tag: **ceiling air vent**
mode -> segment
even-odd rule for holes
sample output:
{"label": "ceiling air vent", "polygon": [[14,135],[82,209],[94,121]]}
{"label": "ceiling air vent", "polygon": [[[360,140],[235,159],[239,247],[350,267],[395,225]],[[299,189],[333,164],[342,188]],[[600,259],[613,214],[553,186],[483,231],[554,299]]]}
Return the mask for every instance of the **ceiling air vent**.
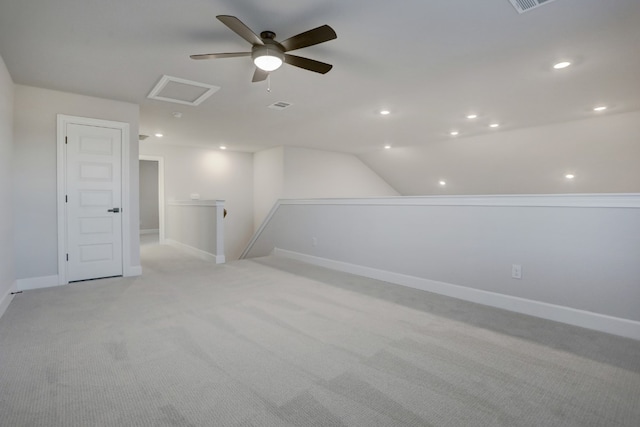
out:
{"label": "ceiling air vent", "polygon": [[528,11],[543,5],[550,3],[555,0],[509,0],[511,3],[520,14]]}
{"label": "ceiling air vent", "polygon": [[293,104],[281,101],[279,102],[277,102],[268,106],[268,108],[278,110],[283,110],[291,106]]}

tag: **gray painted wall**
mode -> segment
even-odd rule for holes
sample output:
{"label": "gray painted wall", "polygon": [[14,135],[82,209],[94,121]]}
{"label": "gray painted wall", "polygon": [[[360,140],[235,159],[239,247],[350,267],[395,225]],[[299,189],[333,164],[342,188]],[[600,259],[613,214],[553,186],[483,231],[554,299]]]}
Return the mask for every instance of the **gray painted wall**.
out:
{"label": "gray painted wall", "polygon": [[[348,200],[320,201],[311,204],[285,204],[280,206],[250,252],[249,257],[268,255],[274,247],[303,254],[396,273],[632,320],[640,321],[640,231],[640,195],[635,195],[637,208],[601,207],[566,207],[530,206],[406,206],[392,200],[377,200],[371,205],[350,205]],[[511,277],[512,264],[522,264],[523,277],[520,281]]]}
{"label": "gray painted wall", "polygon": [[158,179],[158,161],[139,160],[140,208],[140,230],[154,230],[159,229],[159,202]]}
{"label": "gray painted wall", "polygon": [[13,198],[13,161],[14,157],[13,150],[13,112],[14,86],[11,78],[1,57],[0,58],[0,198],[2,202],[0,212],[0,315],[3,300],[11,288],[15,281],[14,242],[13,230],[14,224],[11,206],[11,202]]}
{"label": "gray painted wall", "polygon": [[20,279],[58,275],[57,244],[57,219],[56,180],[57,114],[62,114],[130,123],[130,191],[131,255],[131,266],[140,266],[139,250],[138,138],[139,106],[132,104],[25,86],[15,84],[14,135],[14,196],[16,275]]}
{"label": "gray painted wall", "polygon": [[[198,250],[210,255],[224,255],[224,253],[218,253],[217,241],[218,233],[217,208],[216,201],[204,200],[198,201],[169,202],[166,211],[166,239]],[[224,218],[221,224],[224,225]],[[208,256],[204,259],[210,259]]]}

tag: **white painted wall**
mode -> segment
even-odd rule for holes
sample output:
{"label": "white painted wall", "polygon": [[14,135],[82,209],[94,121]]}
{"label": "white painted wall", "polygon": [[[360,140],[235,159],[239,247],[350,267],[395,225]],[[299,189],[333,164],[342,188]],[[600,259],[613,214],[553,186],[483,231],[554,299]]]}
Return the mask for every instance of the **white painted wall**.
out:
{"label": "white painted wall", "polygon": [[9,294],[16,279],[14,255],[14,240],[13,231],[14,225],[13,212],[10,206],[13,195],[13,163],[14,159],[13,148],[13,115],[14,85],[2,58],[0,56],[0,200],[2,201],[0,211],[0,317],[6,308],[10,300]]}
{"label": "white painted wall", "polygon": [[278,147],[254,153],[254,178],[255,184],[254,209],[254,228],[257,229],[278,199],[352,197],[380,197],[399,196],[399,193],[353,154],[294,147]]}
{"label": "white painted wall", "polygon": [[200,147],[174,146],[142,141],[140,145],[140,153],[146,155],[160,156],[164,158],[165,166],[165,202],[173,200],[189,200],[192,193],[198,193],[202,200],[224,200],[228,214],[224,222],[225,232],[224,237],[227,260],[237,259],[252,235],[253,221],[253,157],[251,153],[224,151]]}
{"label": "white painted wall", "polygon": [[[410,147],[402,147],[361,154],[360,158],[383,178],[404,195],[457,194],[542,194],[565,193],[615,193],[640,192],[640,144],[637,139],[640,134],[640,112],[622,114],[603,114],[590,119],[511,131],[500,130],[485,135],[466,138],[462,135],[444,142],[426,143]],[[573,182],[563,178],[567,172],[577,175]],[[437,182],[442,179],[447,181],[446,187],[441,187]]]}
{"label": "white painted wall", "polygon": [[400,194],[378,175],[354,155],[328,151],[294,147],[284,147],[284,198],[290,199],[305,198],[323,198],[384,197],[399,196]]}
{"label": "white painted wall", "polygon": [[[305,255],[428,281],[515,298],[560,306],[639,322],[640,318],[640,193],[626,197],[625,207],[618,207],[616,196],[583,195],[581,206],[575,207],[576,196],[496,196],[493,205],[480,196],[451,198],[418,198],[309,201],[286,201],[281,204],[249,253],[249,257],[268,255],[274,247]],[[520,281],[511,277],[512,264],[522,265],[523,277]],[[640,322],[635,331],[640,332]]]}
{"label": "white painted wall", "polygon": [[254,171],[253,177],[254,185],[254,198],[253,202],[254,214],[254,231],[258,229],[262,222],[273,206],[276,200],[284,196],[284,147],[281,146],[256,152],[253,157]]}
{"label": "white painted wall", "polygon": [[158,161],[140,160],[139,168],[140,202],[140,230],[155,230],[159,229],[159,202],[158,179]]}
{"label": "white painted wall", "polygon": [[14,109],[14,195],[16,276],[20,279],[57,276],[57,253],[56,174],[56,115],[62,114],[130,123],[130,197],[131,249],[131,266],[139,266],[139,233],[138,152],[139,107],[133,104],[20,85],[16,85]]}

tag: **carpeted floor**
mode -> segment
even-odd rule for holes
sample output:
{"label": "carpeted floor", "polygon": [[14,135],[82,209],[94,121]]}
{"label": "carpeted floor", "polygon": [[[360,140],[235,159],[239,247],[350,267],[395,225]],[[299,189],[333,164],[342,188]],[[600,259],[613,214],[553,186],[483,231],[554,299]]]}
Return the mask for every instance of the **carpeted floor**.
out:
{"label": "carpeted floor", "polygon": [[236,261],[217,266],[186,255],[168,246],[143,245],[143,277],[106,279],[18,294],[0,321],[0,426],[510,426],[640,426],[640,342],[576,328],[277,258]]}

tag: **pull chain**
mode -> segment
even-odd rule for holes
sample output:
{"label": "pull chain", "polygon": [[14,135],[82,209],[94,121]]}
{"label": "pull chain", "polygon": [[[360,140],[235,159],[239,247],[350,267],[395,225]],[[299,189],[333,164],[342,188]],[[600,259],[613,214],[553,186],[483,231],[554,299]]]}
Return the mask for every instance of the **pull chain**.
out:
{"label": "pull chain", "polygon": [[270,74],[268,74],[267,79],[267,84],[268,84],[267,88],[267,92],[271,93],[270,80]]}

